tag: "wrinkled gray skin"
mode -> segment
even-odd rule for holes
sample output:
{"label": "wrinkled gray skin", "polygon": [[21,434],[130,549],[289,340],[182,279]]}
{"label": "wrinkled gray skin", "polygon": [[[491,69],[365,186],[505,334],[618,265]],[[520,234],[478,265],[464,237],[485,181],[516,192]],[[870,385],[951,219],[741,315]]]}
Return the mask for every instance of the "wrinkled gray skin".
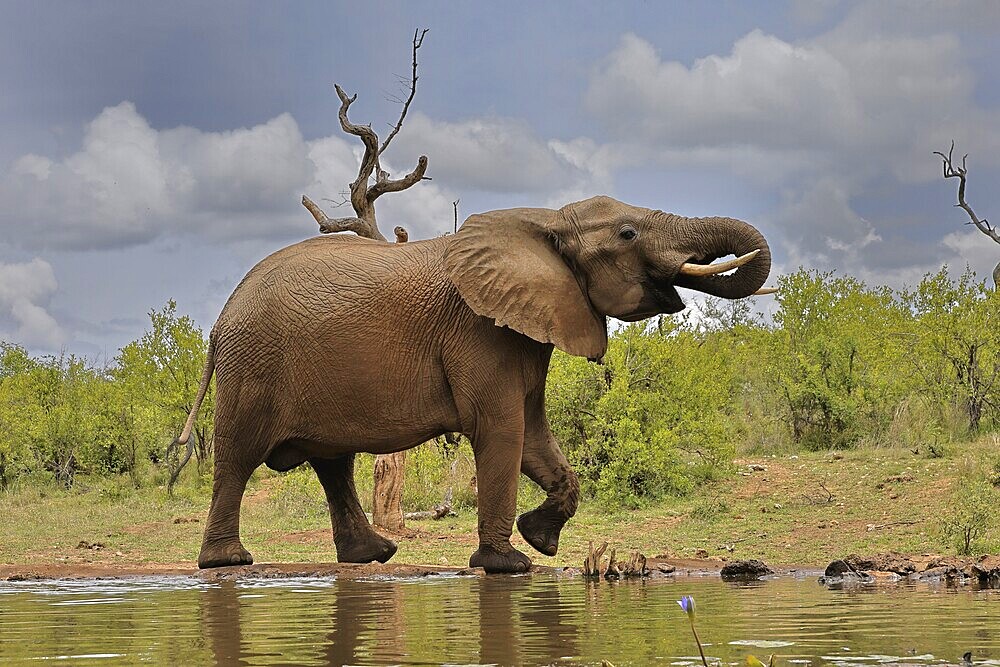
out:
{"label": "wrinkled gray skin", "polygon": [[[214,488],[198,566],[211,567],[253,562],[239,538],[239,508],[248,478],[261,463],[285,471],[308,461],[321,480],[329,505],[338,560],[345,562],[387,561],[397,546],[373,531],[360,507],[352,478],[356,452],[386,453],[410,448],[446,432],[463,432],[473,443],[479,486],[479,547],[469,562],[490,572],[519,572],[531,566],[529,558],[511,546],[518,476],[522,472],[547,491],[546,501],[517,519],[518,531],[541,554],[555,555],[561,528],[577,509],[580,487],[547,424],[544,407],[545,378],[553,347],[596,360],[607,347],[606,316],[632,321],[685,308],[673,287],[683,286],[727,298],[744,298],[760,288],[769,273],[770,257],[765,239],[747,223],[725,218],[688,219],[597,197],[559,209],[513,209],[471,216],[456,235],[397,245],[341,235],[313,238],[278,251],[255,266],[235,290],[212,331],[206,373],[194,413],[214,368],[217,377]],[[741,255],[759,249],[759,256],[730,275],[697,278],[677,275],[682,262],[708,263],[727,254]]]}

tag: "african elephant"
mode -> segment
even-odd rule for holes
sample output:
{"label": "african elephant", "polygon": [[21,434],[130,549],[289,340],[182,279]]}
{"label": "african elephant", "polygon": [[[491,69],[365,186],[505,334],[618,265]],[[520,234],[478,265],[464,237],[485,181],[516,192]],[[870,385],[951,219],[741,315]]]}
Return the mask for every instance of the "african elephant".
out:
{"label": "african elephant", "polygon": [[[309,461],[322,483],[329,506],[339,562],[387,561],[397,546],[373,531],[359,504],[352,476],[356,452],[387,453],[413,447],[446,432],[463,432],[472,441],[479,485],[479,546],[469,561],[491,573],[525,571],[532,561],[510,545],[519,471],[548,492],[544,503],[517,518],[518,531],[541,554],[555,555],[561,528],[578,508],[579,483],[550,431],[544,411],[545,378],[553,348],[598,361],[608,346],[606,317],[632,321],[684,309],[676,285],[731,299],[753,295],[769,276],[770,254],[765,238],[749,224],[729,218],[689,218],[631,206],[601,195],[555,210],[536,208],[502,210],[471,216],[455,235],[397,245],[348,235],[318,236],[279,250],[256,265],[235,289],[211,332],[206,367],[194,407],[179,441],[185,443],[214,369],[217,379],[213,496],[198,562],[202,568],[253,562],[239,538],[240,503],[250,474],[262,463],[282,472]],[[741,259],[704,266],[728,254],[742,255]]]}

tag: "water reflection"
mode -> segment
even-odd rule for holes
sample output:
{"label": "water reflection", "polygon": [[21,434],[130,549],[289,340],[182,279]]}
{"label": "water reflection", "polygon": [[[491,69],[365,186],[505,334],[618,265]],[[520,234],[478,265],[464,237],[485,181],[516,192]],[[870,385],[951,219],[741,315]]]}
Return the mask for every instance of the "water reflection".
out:
{"label": "water reflection", "polygon": [[200,612],[201,624],[205,629],[216,665],[247,665],[243,651],[239,591],[233,581],[221,581],[218,586],[205,589],[200,596]]}
{"label": "water reflection", "polygon": [[954,663],[967,649],[975,654],[976,664],[1000,667],[1000,592],[940,589],[929,587],[829,590],[812,581],[779,580],[751,586],[727,584],[712,579],[611,583],[537,577],[455,577],[384,581],[309,579],[205,583],[183,578],[105,582],[0,583],[0,664],[37,664],[37,660],[59,658],[70,661],[199,665],[542,664],[592,664],[606,658],[617,664],[694,664],[699,662],[684,618],[674,601],[688,593],[698,598],[700,631],[708,654],[729,665],[741,664],[748,653],[779,653],[779,664],[872,666],[892,662],[931,664]]}
{"label": "water reflection", "polygon": [[549,663],[580,653],[576,642],[581,629],[574,621],[575,604],[563,596],[571,596],[577,590],[556,586],[540,588],[534,585],[530,577],[485,577],[478,580],[473,587],[473,594],[478,604],[479,644],[478,662],[483,664],[514,665],[538,661]]}

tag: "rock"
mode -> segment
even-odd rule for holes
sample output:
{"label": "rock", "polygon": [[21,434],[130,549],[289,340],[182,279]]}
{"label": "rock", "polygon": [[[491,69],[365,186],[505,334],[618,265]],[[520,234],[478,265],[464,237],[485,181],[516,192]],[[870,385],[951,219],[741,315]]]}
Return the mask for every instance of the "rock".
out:
{"label": "rock", "polygon": [[748,560],[739,560],[728,563],[721,569],[720,575],[725,580],[755,580],[768,575],[774,574],[774,571],[762,561],[755,559]]}
{"label": "rock", "polygon": [[927,569],[922,572],[910,574],[910,577],[920,580],[931,581],[949,578],[953,578],[954,574],[961,572],[957,568],[946,566],[940,566]]}
{"label": "rock", "polygon": [[81,540],[78,544],[76,548],[81,549],[100,550],[107,546],[103,543],[98,542],[92,543],[85,540]]}
{"label": "rock", "polygon": [[909,581],[945,582],[950,585],[966,585],[972,582],[987,588],[1000,588],[1000,555],[982,556],[975,560],[965,557],[928,555],[908,557],[892,552],[865,557],[854,554],[830,563],[820,581],[827,584],[834,584],[846,581],[876,582],[881,583],[898,581],[903,578]]}
{"label": "rock", "polygon": [[676,568],[674,565],[667,563],[656,563],[656,569],[660,572],[664,574],[672,574],[676,572]]}
{"label": "rock", "polygon": [[824,572],[824,577],[840,577],[842,576],[856,573],[846,561],[841,559],[830,562]]}
{"label": "rock", "polygon": [[1000,556],[983,556],[971,565],[971,571],[979,580],[982,585],[994,587],[1000,586]]}
{"label": "rock", "polygon": [[833,560],[827,567],[823,575],[820,579],[820,583],[825,584],[835,584],[845,582],[858,582],[867,583],[875,580],[868,572],[863,569],[858,568],[855,564],[861,558],[853,554],[844,559]]}
{"label": "rock", "polygon": [[874,554],[870,557],[863,557],[856,554],[852,554],[843,559],[853,570],[867,572],[892,572],[904,576],[917,571],[916,565],[909,559],[895,552]]}

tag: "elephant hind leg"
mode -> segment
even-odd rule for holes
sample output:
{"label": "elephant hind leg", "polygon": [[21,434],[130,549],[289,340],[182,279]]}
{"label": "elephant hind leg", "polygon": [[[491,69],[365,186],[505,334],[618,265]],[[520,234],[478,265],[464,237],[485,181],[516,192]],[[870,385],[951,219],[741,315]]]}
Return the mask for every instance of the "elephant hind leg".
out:
{"label": "elephant hind leg", "polygon": [[324,489],[330,512],[334,541],[339,562],[366,563],[374,561],[385,563],[396,553],[398,547],[394,542],[379,535],[370,525],[359,503],[354,482],[354,454],[347,454],[334,459],[310,458],[309,462],[316,473]]}
{"label": "elephant hind leg", "polygon": [[253,564],[253,557],[241,543],[239,533],[240,505],[248,481],[255,467],[243,461],[232,460],[229,454],[233,448],[233,443],[223,436],[217,436],[215,444],[216,452],[212,499],[198,562],[200,568]]}

